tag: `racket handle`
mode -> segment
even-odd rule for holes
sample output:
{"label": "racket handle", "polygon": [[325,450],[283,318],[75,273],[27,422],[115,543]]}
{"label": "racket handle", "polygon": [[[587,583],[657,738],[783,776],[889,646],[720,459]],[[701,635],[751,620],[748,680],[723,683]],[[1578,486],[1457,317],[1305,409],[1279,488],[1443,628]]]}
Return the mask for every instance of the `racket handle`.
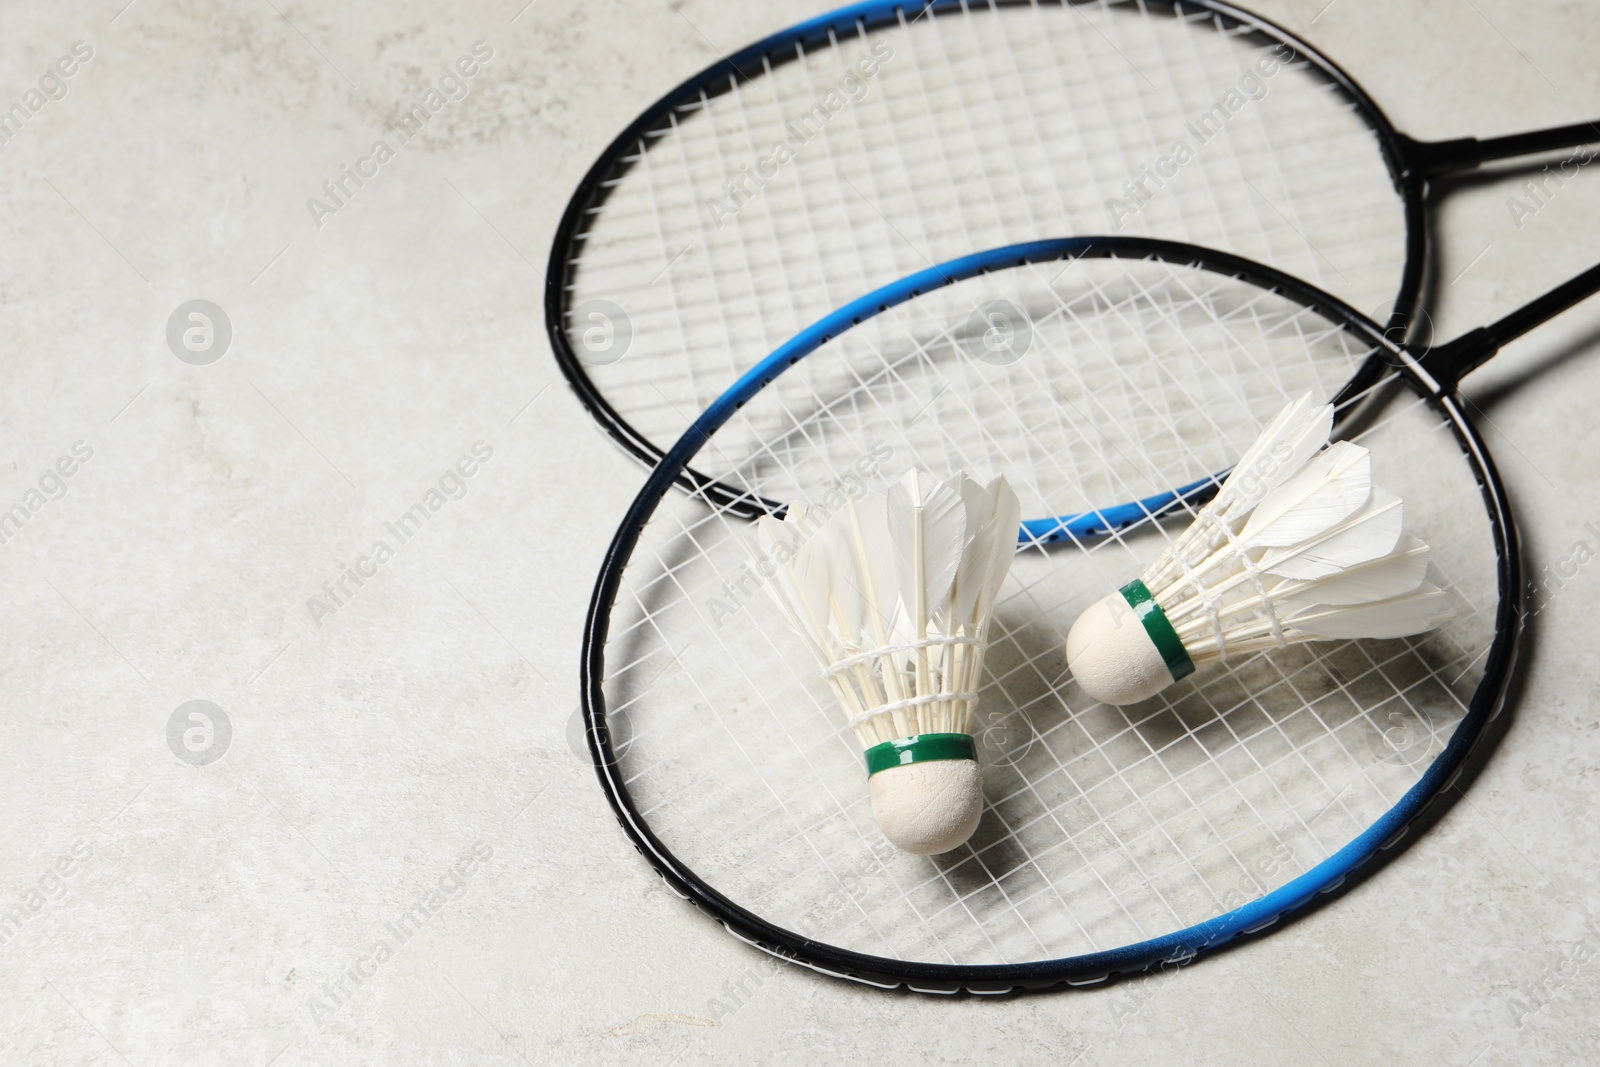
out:
{"label": "racket handle", "polygon": [[1452,341],[1425,351],[1418,356],[1419,362],[1439,383],[1444,393],[1453,392],[1463,377],[1486,361],[1502,347],[1600,291],[1600,264],[1597,264],[1521,308],[1484,327],[1477,328]]}
{"label": "racket handle", "polygon": [[1407,167],[1425,177],[1471,169],[1487,162],[1518,158],[1591,144],[1600,144],[1600,120],[1511,135],[1481,139],[1471,137],[1435,142],[1419,141],[1402,134],[1396,135],[1396,146]]}

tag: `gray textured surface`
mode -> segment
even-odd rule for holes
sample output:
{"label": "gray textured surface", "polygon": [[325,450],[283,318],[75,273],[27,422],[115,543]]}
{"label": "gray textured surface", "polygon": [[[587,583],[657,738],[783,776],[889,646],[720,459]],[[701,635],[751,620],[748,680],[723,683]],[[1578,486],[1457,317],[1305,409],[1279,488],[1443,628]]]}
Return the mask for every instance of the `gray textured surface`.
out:
{"label": "gray textured surface", "polygon": [[[1093,992],[1001,1002],[884,996],[776,965],[723,935],[669,894],[629,847],[569,740],[582,612],[605,540],[641,477],[560,386],[543,337],[539,271],[564,200],[599,149],[641,107],[715,55],[800,17],[792,5],[687,3],[404,3],[339,13],[303,3],[113,3],[0,8],[0,106],[17,100],[81,39],[95,54],[0,152],[1,507],[17,503],[78,440],[94,454],[0,551],[0,892],[28,913],[0,947],[0,1061],[17,1064],[678,1062],[910,1058],[934,1061],[1294,1063],[1574,1063],[1600,1060],[1600,907],[1591,827],[1600,799],[1600,676],[1589,605],[1600,584],[1576,542],[1600,548],[1599,304],[1514,347],[1470,383],[1520,510],[1531,566],[1576,570],[1536,617],[1515,727],[1465,801],[1381,877],[1286,932],[1174,975]],[[1600,112],[1599,31],[1585,5],[1295,0],[1258,6],[1338,56],[1413,134],[1442,137],[1576,121]],[[1472,184],[1444,201],[1439,331],[1449,336],[1587,266],[1600,246],[1600,180],[1586,172],[1518,228],[1506,204],[1516,182]],[[304,203],[481,38],[495,50],[470,91],[318,229]],[[479,440],[494,450],[464,488],[334,613],[315,621],[306,605]],[[178,361],[165,339],[172,310],[199,297],[224,307],[235,331],[228,353],[207,367]],[[168,720],[188,700],[214,701],[232,724],[228,751],[205,766],[174,758]],[[386,926],[443,886],[445,903],[403,942]]]}

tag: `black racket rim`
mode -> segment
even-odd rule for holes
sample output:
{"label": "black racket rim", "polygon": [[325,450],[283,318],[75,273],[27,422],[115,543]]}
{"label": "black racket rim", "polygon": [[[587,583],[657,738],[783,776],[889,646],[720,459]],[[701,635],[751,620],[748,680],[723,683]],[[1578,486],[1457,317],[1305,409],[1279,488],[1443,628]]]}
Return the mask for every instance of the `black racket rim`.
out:
{"label": "black racket rim", "polygon": [[[969,0],[931,0],[921,5],[890,0],[865,0],[778,32],[704,68],[643,112],[611,142],[581,180],[557,227],[546,272],[545,297],[546,330],[558,367],[583,406],[608,434],[630,454],[651,468],[660,462],[666,451],[633,425],[614,407],[589,375],[564,326],[584,220],[606,201],[609,186],[633,166],[626,157],[642,148],[644,139],[673,109],[707,91],[752,80],[765,72],[761,61],[788,62],[795,57],[774,55],[781,47],[810,46],[843,29],[858,29],[862,32],[895,22],[904,13],[914,18],[926,13],[936,16],[968,10]],[[1404,138],[1365,90],[1328,56],[1276,23],[1222,0],[1146,0],[1146,6],[1162,8],[1177,18],[1204,11],[1286,46],[1318,69],[1348,98],[1375,134],[1381,155],[1403,204],[1406,238],[1401,280],[1388,321],[1389,332],[1400,339],[1420,297],[1426,259],[1425,180],[1407,157]],[[751,519],[770,510],[757,500],[688,465],[677,476],[680,487]],[[1382,372],[1380,364],[1366,364],[1340,394],[1340,398],[1362,394]],[[996,0],[1001,6],[1028,0]],[[1091,0],[1060,0],[1065,6]]]}
{"label": "black racket rim", "polygon": [[[840,948],[779,927],[728,899],[681,861],[654,833],[631,799],[606,723],[605,650],[611,615],[625,570],[644,527],[692,457],[722,422],[797,359],[780,359],[782,348],[740,382],[754,381],[741,396],[731,388],[679,440],[648,477],[607,549],[587,612],[580,665],[581,698],[588,746],[601,787],[623,830],[672,891],[706,913],[733,936],[765,952],[827,975],[885,989],[906,988],[916,992],[991,994],[1089,986],[1156,967],[1182,965],[1301,914],[1359,881],[1375,859],[1418,837],[1411,829],[1429,825],[1451,805],[1467,765],[1491,747],[1489,727],[1504,709],[1520,633],[1522,577],[1519,543],[1509,499],[1487,445],[1459,402],[1453,385],[1441,386],[1407,349],[1390,341],[1384,328],[1333,296],[1276,269],[1234,255],[1180,243],[1141,238],[1085,237],[1010,246],[932,269],[933,285],[905,292],[904,280],[861,299],[860,304],[892,306],[921,291],[980,273],[953,264],[979,259],[991,261],[991,268],[1078,258],[1154,259],[1235,277],[1289,298],[1339,324],[1375,346],[1374,362],[1394,373],[1446,421],[1476,479],[1493,535],[1498,596],[1494,637],[1484,657],[1484,672],[1449,742],[1405,795],[1370,827],[1309,871],[1265,896],[1201,924],[1118,949],[1018,964],[957,965],[898,960]],[[759,371],[769,363],[780,364],[763,378]]]}

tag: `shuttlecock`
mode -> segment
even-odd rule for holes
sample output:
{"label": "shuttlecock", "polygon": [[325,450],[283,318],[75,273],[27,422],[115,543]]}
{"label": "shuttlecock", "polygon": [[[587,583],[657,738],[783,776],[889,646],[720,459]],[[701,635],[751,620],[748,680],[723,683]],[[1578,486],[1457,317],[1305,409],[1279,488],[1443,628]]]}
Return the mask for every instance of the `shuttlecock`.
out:
{"label": "shuttlecock", "polygon": [[759,566],[777,603],[812,650],[864,750],[873,810],[888,840],[905,851],[925,855],[947,852],[967,840],[980,822],[983,806],[982,783],[971,730],[992,607],[1016,549],[1021,514],[1017,496],[1000,476],[984,487],[962,474],[942,482],[913,469],[884,494],[864,492],[846,498],[835,514],[793,505],[782,522],[765,516],[759,524],[767,555]]}
{"label": "shuttlecock", "polygon": [[1313,404],[1308,394],[1286,407],[1242,456],[1210,503],[1141,577],[1092,605],[1075,620],[1066,640],[1066,656],[1074,678],[1091,698],[1119,706],[1146,700],[1206,662],[1319,639],[1392,638],[1424,632],[1450,617],[1444,592],[1425,581],[1429,546],[1402,531],[1402,500],[1372,482],[1369,450],[1347,441],[1329,445],[1333,407]]}

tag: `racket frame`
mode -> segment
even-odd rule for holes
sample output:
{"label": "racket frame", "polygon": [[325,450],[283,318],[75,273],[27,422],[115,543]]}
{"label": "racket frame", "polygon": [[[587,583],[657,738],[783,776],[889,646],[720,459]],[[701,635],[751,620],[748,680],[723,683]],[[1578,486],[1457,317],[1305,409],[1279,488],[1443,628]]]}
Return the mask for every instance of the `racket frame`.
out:
{"label": "racket frame", "polygon": [[[1388,331],[1342,301],[1280,271],[1229,253],[1155,239],[1085,236],[1015,245],[961,258],[900,280],[841,308],[771,354],[708,407],[651,472],[608,546],[587,612],[581,658],[581,697],[587,742],[600,784],[623,829],[672,891],[705,912],[733,936],[766,952],[829,975],[883,988],[905,987],[917,992],[999,994],[1025,990],[1094,985],[1120,975],[1187,963],[1241,937],[1259,933],[1358,880],[1361,872],[1448,808],[1472,756],[1486,754],[1489,728],[1504,708],[1521,626],[1522,569],[1519,544],[1509,500],[1492,457],[1454,392],[1458,375],[1436,376],[1415,354],[1390,340]],[[1118,949],[1020,964],[952,965],[889,959],[831,946],[768,922],[727,898],[693,872],[655,835],[632,801],[606,723],[605,650],[611,615],[625,569],[643,529],[699,450],[750,398],[833,335],[923,292],[990,270],[1078,258],[1156,259],[1232,276],[1279,294],[1340,324],[1376,350],[1369,363],[1390,369],[1444,418],[1473,471],[1489,520],[1497,561],[1495,635],[1485,655],[1484,673],[1447,745],[1412,787],[1384,815],[1332,855],[1276,890],[1205,922]],[[1600,284],[1600,266],[1560,288]],[[744,504],[772,514],[777,506],[750,494],[740,494]],[[1553,297],[1543,299],[1548,315],[1556,312]]]}

